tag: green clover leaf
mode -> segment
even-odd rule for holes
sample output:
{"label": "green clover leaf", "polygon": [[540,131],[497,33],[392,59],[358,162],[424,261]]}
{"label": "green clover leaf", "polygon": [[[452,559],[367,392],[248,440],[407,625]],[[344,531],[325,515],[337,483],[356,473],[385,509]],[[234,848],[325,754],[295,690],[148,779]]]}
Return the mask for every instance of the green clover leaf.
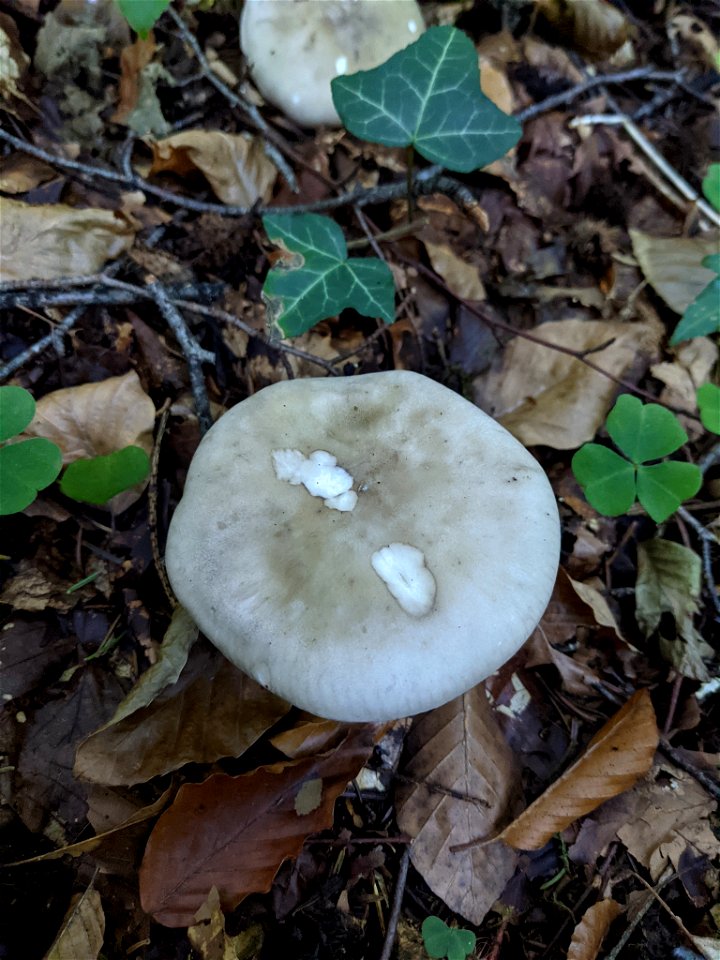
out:
{"label": "green clover leaf", "polygon": [[105,504],[111,498],[145,479],[149,472],[150,466],[149,459],[144,450],[136,446],[129,446],[105,456],[76,460],[67,467],[60,483],[61,492],[73,499],[99,505]]}
{"label": "green clover leaf", "polygon": [[116,0],[118,6],[131,27],[144,40],[158,19],[170,5],[171,0]]}
{"label": "green clover leaf", "polygon": [[22,511],[34,501],[39,491],[51,484],[57,477],[62,466],[62,456],[59,448],[52,442],[43,438],[32,438],[14,443],[6,444],[0,447],[0,515],[4,516]]}
{"label": "green clover leaf", "polygon": [[305,332],[321,320],[335,315],[348,306],[365,316],[379,317],[389,323],[394,321],[394,280],[388,264],[376,258],[348,258],[346,242],[339,226],[331,219],[315,214],[265,215],[263,222],[269,239],[288,253],[283,266],[273,267],[268,274],[263,287],[263,296],[267,304],[269,322],[278,328],[282,337],[293,337]]}
{"label": "green clover leaf", "polygon": [[685,311],[670,339],[670,344],[675,345],[679,342],[701,336],[720,333],[720,254],[711,254],[703,259],[702,266],[714,271],[718,274],[700,293]]}
{"label": "green clover leaf", "polygon": [[424,920],[421,930],[425,949],[431,958],[448,958],[448,960],[464,960],[475,949],[476,937],[472,931],[450,927],[439,918],[434,916],[429,916]]}
{"label": "green clover leaf", "polygon": [[701,421],[707,430],[716,434],[720,434],[720,387],[714,384],[706,383],[697,390],[697,402],[700,413]]}
{"label": "green clover leaf", "polygon": [[519,139],[522,128],[516,119],[504,113],[481,92],[477,53],[471,39],[452,26],[431,27],[418,40],[373,69],[335,78],[331,83],[333,102],[342,122],[349,131],[362,139],[390,146],[414,146],[418,153],[432,162],[460,172],[468,172],[484,166],[505,154]]}
{"label": "green clover leaf", "polygon": [[609,448],[593,443],[584,444],[573,457],[571,467],[590,504],[605,516],[617,516],[628,511],[637,498],[653,520],[658,523],[668,518],[684,501],[698,492],[702,483],[702,473],[696,465],[675,461],[647,465],[646,461],[657,460],[674,452],[687,440],[687,435],[675,416],[659,404],[644,404],[637,398],[624,394],[619,397],[606,422],[608,434],[625,456],[621,456]]}
{"label": "green clover leaf", "polygon": [[709,166],[705,177],[702,182],[702,190],[707,200],[714,206],[716,210],[720,211],[720,163],[712,163]]}
{"label": "green clover leaf", "polygon": [[28,391],[20,387],[10,385],[0,387],[0,441],[5,441],[22,432],[32,420],[35,413],[36,405],[33,397]]}

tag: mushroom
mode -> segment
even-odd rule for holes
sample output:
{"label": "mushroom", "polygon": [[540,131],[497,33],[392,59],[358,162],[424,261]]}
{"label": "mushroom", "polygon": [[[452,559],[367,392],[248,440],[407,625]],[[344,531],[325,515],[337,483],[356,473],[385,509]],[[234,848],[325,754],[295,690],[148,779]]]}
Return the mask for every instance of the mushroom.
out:
{"label": "mushroom", "polygon": [[559,519],[553,491],[539,464],[509,432],[455,392],[417,373],[393,371],[351,377],[284,381],[268,387],[231,409],[205,435],[191,463],[183,496],[170,525],[166,555],[167,573],[178,597],[206,635],[227,658],[273,692],[315,715],[343,721],[380,721],[420,713],[453,699],[491,674],[520,648],[540,619],[553,588],[559,556]]}
{"label": "mushroom", "polygon": [[240,23],[240,43],[254,81],[265,99],[282,109],[295,123],[311,126],[325,124],[338,125],[340,121],[332,101],[330,82],[336,76],[373,68],[418,38],[425,28],[422,15],[416,0],[295,0],[245,0]]}

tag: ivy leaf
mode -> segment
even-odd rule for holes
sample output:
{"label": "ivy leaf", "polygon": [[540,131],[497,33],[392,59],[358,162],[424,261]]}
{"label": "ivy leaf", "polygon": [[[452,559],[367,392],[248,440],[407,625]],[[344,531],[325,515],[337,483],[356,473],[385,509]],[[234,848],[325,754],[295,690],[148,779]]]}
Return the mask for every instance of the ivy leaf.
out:
{"label": "ivy leaf", "polygon": [[707,173],[702,182],[702,189],[705,196],[710,203],[714,206],[716,210],[720,211],[720,163],[714,163],[709,165]]}
{"label": "ivy leaf", "polygon": [[519,139],[522,128],[516,119],[504,113],[481,92],[477,53],[471,40],[462,32],[451,26],[429,28],[418,40],[373,69],[335,78],[331,82],[333,102],[342,122],[351,133],[363,139],[389,146],[413,146],[425,158],[453,170],[468,172],[484,166],[506,153]]}
{"label": "ivy leaf", "polygon": [[702,473],[696,465],[677,461],[669,461],[649,466],[644,465],[637,467],[637,495],[640,502],[653,520],[657,523],[661,523],[677,510],[681,503],[695,495],[702,485]]}
{"label": "ivy leaf", "polygon": [[59,473],[62,465],[62,456],[59,448],[53,443],[43,438],[33,438],[0,447],[0,515],[4,516],[22,511],[34,501],[38,492],[54,481]]}
{"label": "ivy leaf", "polygon": [[421,930],[425,949],[431,958],[448,958],[448,960],[464,960],[475,949],[476,937],[472,931],[449,927],[441,918],[434,916],[429,916],[424,920]]}
{"label": "ivy leaf", "polygon": [[700,413],[701,421],[706,429],[716,434],[720,434],[720,387],[714,384],[706,383],[697,390],[697,402]]}
{"label": "ivy leaf", "polygon": [[35,401],[31,394],[26,390],[20,387],[10,385],[0,387],[0,441],[6,440],[22,432],[32,420],[35,413]]}
{"label": "ivy leaf", "polygon": [[670,411],[658,404],[644,404],[639,399],[628,394],[622,394],[607,418],[606,427],[608,433],[618,448],[635,464],[664,457],[678,449],[688,438],[676,417]]}
{"label": "ivy leaf", "polygon": [[170,0],[117,0],[117,4],[131,28],[137,32],[141,38],[145,39],[154,25],[170,4]]}
{"label": "ivy leaf", "polygon": [[68,466],[60,482],[61,491],[67,496],[73,499],[97,505],[103,505],[114,496],[144,480],[149,471],[150,465],[148,456],[142,448],[135,446],[129,446],[105,456],[76,460]]}
{"label": "ivy leaf", "polygon": [[591,442],[582,446],[572,458],[572,471],[591,505],[602,514],[606,516],[618,516],[627,512],[635,501],[636,491],[635,468],[628,460],[606,447]]}
{"label": "ivy leaf", "polygon": [[315,214],[265,215],[263,222],[270,241],[285,248],[284,265],[270,269],[263,287],[263,296],[267,304],[269,321],[278,328],[282,337],[293,337],[305,332],[321,320],[335,315],[345,308],[351,307],[364,316],[379,317],[389,323],[394,321],[394,284],[392,274],[387,264],[376,258],[348,258],[345,240],[340,228],[332,219]]}
{"label": "ivy leaf", "polygon": [[720,333],[720,254],[712,254],[703,259],[702,266],[715,271],[719,276],[715,277],[700,293],[692,303],[688,306],[670,339],[670,344],[674,345],[682,341],[714,333]]}

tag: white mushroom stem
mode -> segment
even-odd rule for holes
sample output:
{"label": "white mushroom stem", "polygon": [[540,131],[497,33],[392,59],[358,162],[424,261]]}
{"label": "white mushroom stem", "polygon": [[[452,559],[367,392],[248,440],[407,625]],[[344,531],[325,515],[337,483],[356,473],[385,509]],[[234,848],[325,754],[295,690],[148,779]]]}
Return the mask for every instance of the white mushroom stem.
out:
{"label": "white mushroom stem", "polygon": [[312,496],[323,498],[324,506],[343,512],[352,511],[357,503],[357,494],[351,489],[354,482],[353,478],[344,468],[337,466],[337,459],[330,453],[320,450],[314,451],[306,458],[301,451],[292,449],[274,450],[272,455],[275,472],[278,479],[288,482],[293,485],[303,485]]}
{"label": "white mushroom stem", "polygon": [[427,567],[423,552],[417,548],[408,544],[394,542],[376,551],[371,558],[372,567],[403,610],[413,617],[421,617],[429,613],[435,603],[436,585],[433,575]]}

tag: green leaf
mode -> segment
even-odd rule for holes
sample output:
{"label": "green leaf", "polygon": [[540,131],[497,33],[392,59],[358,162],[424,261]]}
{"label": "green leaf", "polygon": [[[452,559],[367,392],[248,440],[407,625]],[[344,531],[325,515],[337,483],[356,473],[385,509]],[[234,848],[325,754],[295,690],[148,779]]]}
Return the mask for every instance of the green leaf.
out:
{"label": "green leaf", "polygon": [[150,469],[149,459],[144,450],[136,446],[129,446],[108,455],[74,461],[68,466],[60,482],[60,488],[65,495],[73,499],[97,505],[105,504],[111,498],[145,479]]}
{"label": "green leaf", "polygon": [[608,516],[618,516],[628,511],[636,498],[635,469],[629,461],[608,448],[594,443],[587,443],[582,446],[573,457],[571,464],[572,471],[591,505],[602,514]]}
{"label": "green leaf", "polygon": [[53,482],[59,473],[62,465],[62,456],[59,448],[52,442],[43,438],[33,438],[0,447],[0,515],[4,516],[22,511],[34,501],[38,492]]}
{"label": "green leaf", "polygon": [[662,522],[678,509],[682,502],[695,495],[702,485],[702,473],[696,465],[677,461],[670,461],[650,466],[639,466],[637,470],[637,495],[640,502],[653,520],[657,523]]}
{"label": "green leaf", "polygon": [[281,336],[292,337],[305,332],[321,320],[335,315],[348,306],[365,316],[379,317],[389,323],[394,321],[394,280],[388,264],[376,258],[348,258],[345,240],[340,228],[332,219],[315,214],[264,216],[263,222],[270,241],[284,248],[290,255],[283,266],[274,267],[269,271],[263,289],[270,322],[279,329]]}
{"label": "green leaf", "polygon": [[26,390],[20,387],[10,385],[0,387],[0,441],[6,440],[22,432],[33,418],[35,411],[35,402],[31,394]]}
{"label": "green leaf", "polygon": [[144,40],[158,19],[170,5],[171,0],[116,0],[118,6],[131,27]]}
{"label": "green leaf", "polygon": [[[708,284],[685,311],[670,339],[671,345],[696,337],[720,333],[720,277],[717,277]],[[715,257],[706,257],[703,261],[704,266],[709,265],[708,261],[713,261]]]}
{"label": "green leaf", "polygon": [[716,210],[720,211],[720,163],[714,163],[709,165],[707,173],[702,182],[702,189],[705,196],[710,203],[714,206]]}
{"label": "green leaf", "polygon": [[706,383],[697,390],[697,402],[700,413],[701,421],[707,430],[720,435],[720,387],[714,384]]}
{"label": "green leaf", "polygon": [[654,403],[645,404],[629,394],[622,394],[607,418],[606,427],[608,433],[618,448],[635,464],[664,457],[678,449],[688,438],[676,417],[664,407]]}
{"label": "green leaf", "polygon": [[468,172],[484,166],[505,154],[520,139],[521,127],[516,119],[504,113],[481,92],[477,52],[472,42],[465,34],[451,26],[431,27],[416,41],[374,69],[336,78],[331,82],[333,102],[342,122],[351,133],[365,140],[391,146],[413,146],[425,158],[453,170]]}
{"label": "green leaf", "polygon": [[431,958],[442,958],[446,957],[450,960],[464,960],[475,949],[476,937],[472,931],[450,927],[439,918],[434,916],[429,916],[424,921],[421,929],[425,950]]}

